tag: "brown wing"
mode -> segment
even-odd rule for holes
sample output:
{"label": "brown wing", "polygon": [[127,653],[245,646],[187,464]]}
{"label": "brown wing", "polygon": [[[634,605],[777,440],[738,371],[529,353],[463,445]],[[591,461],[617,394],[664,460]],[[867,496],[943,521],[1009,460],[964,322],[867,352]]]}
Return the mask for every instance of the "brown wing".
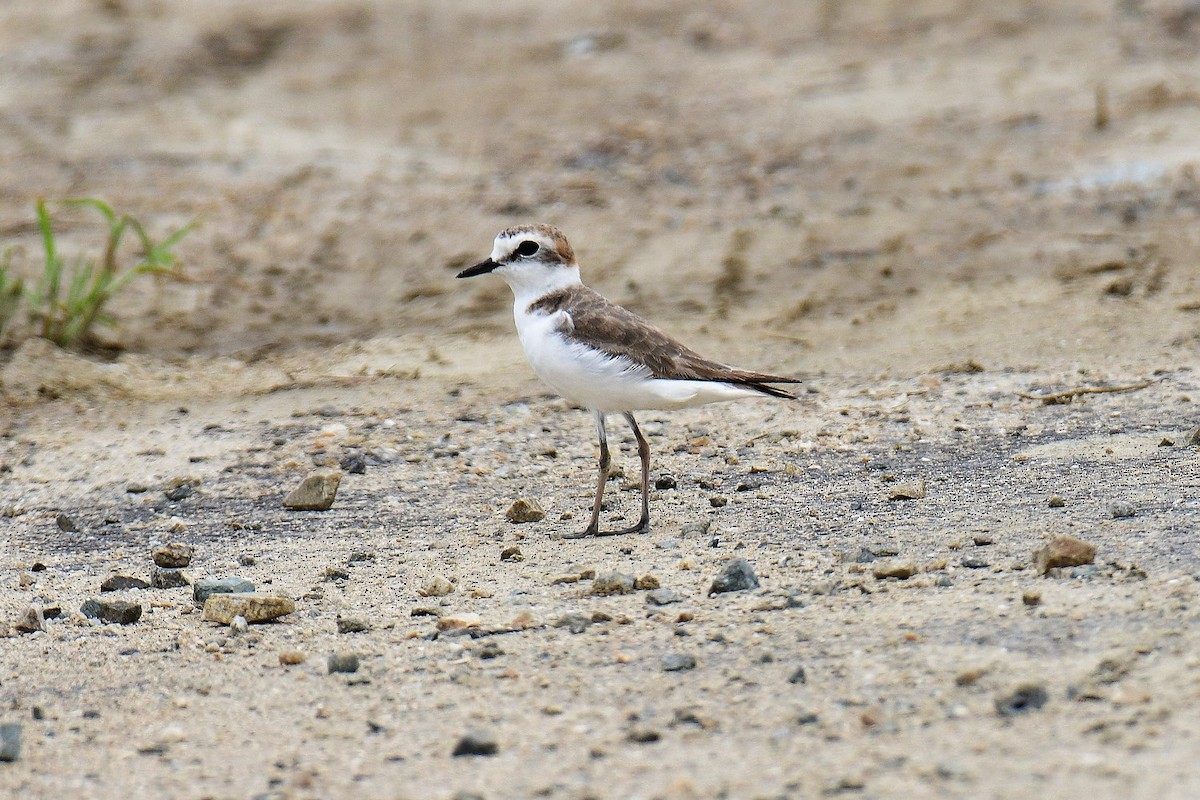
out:
{"label": "brown wing", "polygon": [[533,305],[549,312],[565,310],[572,319],[572,329],[563,334],[582,341],[615,357],[624,357],[646,366],[654,377],[669,379],[715,381],[742,385],[772,396],[791,398],[790,393],[764,384],[775,383],[796,383],[801,380],[737,369],[705,358],[631,312],[609,301],[598,293],[584,286],[576,286],[544,298]]}

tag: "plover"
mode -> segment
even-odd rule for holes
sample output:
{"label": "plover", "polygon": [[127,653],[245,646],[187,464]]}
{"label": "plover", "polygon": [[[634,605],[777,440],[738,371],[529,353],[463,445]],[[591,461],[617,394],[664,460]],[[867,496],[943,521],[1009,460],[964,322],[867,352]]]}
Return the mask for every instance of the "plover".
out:
{"label": "plover", "polygon": [[[458,273],[458,279],[494,273],[505,280],[514,293],[514,314],[518,335],[527,358],[539,378],[566,399],[592,411],[600,444],[599,475],[590,521],[584,531],[566,535],[571,538],[648,532],[650,448],[633,415],[636,410],[685,408],[713,402],[765,396],[794,399],[794,395],[769,384],[798,383],[800,379],[742,370],[704,358],[641,318],[583,285],[573,250],[562,232],[549,224],[507,228],[497,236],[489,258]],[[600,532],[599,515],[610,464],[605,417],[619,412],[632,427],[641,463],[641,514],[637,524],[621,530]]]}

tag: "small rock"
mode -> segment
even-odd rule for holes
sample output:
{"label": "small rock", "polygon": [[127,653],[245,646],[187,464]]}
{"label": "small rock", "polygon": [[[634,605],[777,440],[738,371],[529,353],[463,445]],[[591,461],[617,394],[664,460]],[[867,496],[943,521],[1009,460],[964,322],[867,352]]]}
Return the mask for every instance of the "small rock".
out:
{"label": "small rock", "polygon": [[150,588],[150,583],[142,579],[131,576],[117,574],[110,576],[103,581],[100,587],[100,592],[106,592],[130,590],[138,590]]}
{"label": "small rock", "polygon": [[683,598],[679,592],[668,588],[660,588],[647,592],[646,599],[647,604],[659,606],[663,606],[681,601]]}
{"label": "small rock", "polygon": [[590,616],[579,612],[569,612],[553,622],[554,627],[566,627],[571,633],[576,634],[582,633],[592,624],[592,620]]}
{"label": "small rock", "polygon": [[334,502],[341,478],[341,471],[313,472],[305,477],[301,482],[283,501],[284,507],[295,510],[328,510]]}
{"label": "small rock", "polygon": [[469,731],[458,740],[452,751],[452,757],[471,756],[492,756],[499,752],[498,742],[491,734],[478,731]]}
{"label": "small rock", "polygon": [[523,554],[520,548],[516,546],[510,546],[503,549],[500,554],[500,560],[503,562],[519,562],[524,560]]}
{"label": "small rock", "polygon": [[667,672],[686,671],[694,669],[697,665],[697,661],[694,655],[681,653],[674,653],[666,655],[662,659],[662,670]]}
{"label": "small rock", "polygon": [[279,652],[278,657],[279,663],[284,666],[292,666],[301,664],[306,661],[306,655],[302,651],[296,650],[287,650]]}
{"label": "small rock", "polygon": [[322,574],[322,579],[326,581],[342,581],[349,580],[350,574],[346,569],[339,566],[330,566],[325,568]]}
{"label": "small rock", "polygon": [[249,624],[245,617],[236,614],[229,623],[230,628],[234,634],[244,633],[248,631]]}
{"label": "small rock", "polygon": [[328,674],[341,673],[356,673],[360,667],[360,660],[358,655],[354,653],[336,653],[330,655],[327,662]]}
{"label": "small rock", "polygon": [[24,633],[31,633],[45,630],[45,619],[42,607],[37,604],[31,604],[18,618],[14,624],[15,629],[19,632]]}
{"label": "small rock", "polygon": [[60,617],[62,613],[61,607],[57,604],[45,605],[42,610],[44,619],[47,620],[56,619]]}
{"label": "small rock", "polygon": [[367,467],[367,459],[365,455],[362,451],[355,450],[345,454],[340,461],[339,466],[344,472],[352,474],[365,474]]}
{"label": "small rock", "polygon": [[194,478],[186,477],[178,477],[171,480],[164,492],[165,497],[172,501],[179,501],[188,497],[194,493],[198,482]]}
{"label": "small rock", "polygon": [[1041,708],[1048,701],[1048,693],[1042,685],[1036,684],[1025,684],[1018,687],[1012,692],[997,697],[994,703],[997,713],[1001,716],[1012,716]]}
{"label": "small rock", "polygon": [[712,524],[711,518],[700,521],[685,523],[681,528],[680,534],[682,538],[697,537],[701,537],[707,534]]}
{"label": "small rock", "polygon": [[1033,589],[1027,589],[1022,594],[1022,603],[1028,607],[1035,607],[1041,604],[1042,600],[1041,592]]}
{"label": "small rock", "polygon": [[905,580],[917,574],[919,570],[915,563],[911,561],[904,560],[900,561],[889,561],[876,564],[873,568],[872,573],[876,579],[894,578]]}
{"label": "small rock", "polygon": [[149,487],[147,484],[137,481],[132,481],[125,486],[125,491],[130,494],[141,494],[149,491]]}
{"label": "small rock", "polygon": [[187,574],[180,569],[172,568],[156,567],[152,570],[150,583],[152,587],[162,589],[179,588],[189,586],[191,582]]}
{"label": "small rock", "polygon": [[296,604],[290,598],[262,593],[251,592],[247,593],[221,593],[211,594],[205,602],[203,615],[204,619],[228,625],[235,616],[242,616],[250,623],[260,623],[269,621],[293,612]]}
{"label": "small rock", "polygon": [[636,579],[634,585],[635,590],[654,590],[660,588],[661,583],[657,577],[649,573]]}
{"label": "small rock", "polygon": [[86,617],[100,620],[104,622],[126,625],[135,623],[139,620],[142,613],[142,606],[137,603],[120,600],[100,600],[90,599],[82,604],[80,610]]}
{"label": "small rock", "polygon": [[1136,515],[1136,508],[1130,503],[1122,501],[1116,501],[1109,504],[1108,509],[1110,516],[1114,519],[1122,519],[1131,518]]}
{"label": "small rock", "polygon": [[79,524],[70,516],[64,513],[59,513],[56,518],[56,524],[60,531],[69,533],[80,532]]}
{"label": "small rock", "polygon": [[677,486],[677,479],[672,475],[665,473],[655,479],[655,488],[661,490],[666,490],[675,489]]}
{"label": "small rock", "polygon": [[807,674],[805,668],[801,665],[796,668],[788,678],[788,683],[793,684],[805,684],[807,680]]}
{"label": "small rock", "polygon": [[256,557],[250,554],[243,554],[238,556],[238,564],[243,567],[248,566],[254,566],[257,562]]}
{"label": "small rock", "polygon": [[196,580],[193,584],[193,600],[198,605],[204,605],[210,595],[224,593],[249,593],[255,591],[255,586],[250,580],[233,576],[221,578],[203,578]]}
{"label": "small rock", "polygon": [[169,543],[155,549],[152,553],[152,558],[156,566],[167,568],[184,568],[189,566],[195,554],[195,548],[190,545],[175,543]]}
{"label": "small rock", "polygon": [[971,569],[980,569],[989,568],[991,565],[988,560],[980,557],[971,555],[972,556],[966,556],[962,559],[961,563],[963,567]]}
{"label": "small rock", "polygon": [[1065,507],[1066,503],[1065,499],[1058,495],[1053,495],[1047,499],[1047,504],[1049,508],[1060,508]]}
{"label": "small rock", "polygon": [[876,557],[869,549],[861,547],[850,547],[839,551],[838,556],[839,563],[869,563],[875,560]]}
{"label": "small rock", "polygon": [[922,499],[926,497],[926,483],[924,479],[897,483],[890,488],[888,495],[888,501],[911,500]]}
{"label": "small rock", "polygon": [[22,730],[23,726],[19,723],[2,723],[0,727],[0,762],[12,762],[18,760],[20,754]]}
{"label": "small rock", "polygon": [[1051,569],[1061,567],[1078,566],[1092,563],[1096,554],[1096,546],[1068,534],[1056,535],[1049,543],[1034,552],[1033,557],[1034,563],[1040,574],[1044,575]]}
{"label": "small rock", "polygon": [[480,616],[476,614],[466,613],[459,613],[457,614],[449,614],[441,616],[437,619],[436,626],[437,630],[443,632],[465,631],[474,628],[478,628],[482,626],[482,620]]}
{"label": "small rock", "polygon": [[337,630],[339,634],[355,633],[362,632],[369,630],[370,626],[365,618],[352,616],[345,617],[339,616],[336,622]]}
{"label": "small rock", "polygon": [[633,576],[617,571],[613,571],[596,576],[591,588],[590,594],[597,596],[621,595],[632,593],[635,589],[636,581]]}
{"label": "small rock", "polygon": [[442,597],[451,594],[455,589],[455,585],[446,578],[442,576],[436,576],[422,589],[418,590],[419,595],[425,597]]}
{"label": "small rock", "polygon": [[522,498],[513,502],[504,515],[511,523],[518,524],[538,522],[545,518],[545,510],[535,501]]}
{"label": "small rock", "polygon": [[728,504],[728,498],[717,495],[709,496],[710,505],[714,508],[722,508]]}
{"label": "small rock", "polygon": [[661,740],[661,734],[654,729],[637,727],[631,730],[627,735],[628,741],[635,743],[653,743]]}
{"label": "small rock", "polygon": [[973,535],[972,540],[973,544],[977,547],[989,546],[994,544],[994,536],[984,533],[982,534],[977,534]]}
{"label": "small rock", "polygon": [[752,567],[745,559],[736,558],[727,562],[712,582],[708,592],[710,596],[715,594],[759,588],[760,584]]}

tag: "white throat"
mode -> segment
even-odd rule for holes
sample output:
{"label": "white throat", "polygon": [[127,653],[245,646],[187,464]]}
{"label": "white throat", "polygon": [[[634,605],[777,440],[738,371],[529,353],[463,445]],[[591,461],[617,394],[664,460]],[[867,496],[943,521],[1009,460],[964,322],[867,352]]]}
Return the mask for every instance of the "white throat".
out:
{"label": "white throat", "polygon": [[510,287],[514,295],[514,309],[519,312],[527,308],[529,304],[550,293],[582,283],[578,266],[564,266],[560,264],[548,267],[539,264],[507,268],[496,271]]}

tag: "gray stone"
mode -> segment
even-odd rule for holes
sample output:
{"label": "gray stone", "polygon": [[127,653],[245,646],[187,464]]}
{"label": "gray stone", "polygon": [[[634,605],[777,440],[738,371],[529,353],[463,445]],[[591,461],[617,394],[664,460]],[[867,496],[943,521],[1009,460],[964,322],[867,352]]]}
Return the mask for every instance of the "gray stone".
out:
{"label": "gray stone", "polygon": [[350,616],[344,617],[338,616],[336,623],[338,633],[343,634],[369,631],[370,626],[367,620],[361,617]]}
{"label": "gray stone", "polygon": [[104,622],[126,625],[135,623],[139,620],[142,613],[142,606],[137,603],[120,600],[102,600],[90,599],[82,604],[80,611],[87,617],[100,620]]}
{"label": "gray stone", "polygon": [[458,740],[452,751],[452,756],[456,757],[467,756],[492,756],[499,752],[498,744],[494,736],[489,733],[477,731],[469,731]]}
{"label": "gray stone", "polygon": [[20,754],[22,730],[23,726],[18,723],[2,723],[0,727],[0,762],[12,762],[18,760]]}
{"label": "gray stone", "polygon": [[228,625],[238,616],[244,617],[248,623],[260,623],[269,621],[293,612],[296,604],[290,598],[262,593],[252,592],[248,593],[223,593],[211,594],[205,602],[203,615],[204,619]]}
{"label": "gray stone", "polygon": [[1041,708],[1048,701],[1048,694],[1045,688],[1039,684],[1025,684],[1018,687],[1013,691],[997,697],[994,702],[997,713],[1001,716],[1012,716]]}
{"label": "gray stone", "polygon": [[745,559],[737,558],[728,561],[712,582],[708,595],[759,588],[760,584],[752,567]]}
{"label": "gray stone", "polygon": [[340,673],[345,673],[349,674],[357,672],[360,666],[360,660],[358,655],[354,653],[336,653],[329,656],[327,664],[329,674]]}
{"label": "gray stone", "polygon": [[167,568],[183,568],[189,566],[195,553],[195,548],[190,545],[175,543],[168,543],[152,551],[152,558],[156,566]]}
{"label": "gray stone", "polygon": [[566,627],[572,633],[577,634],[582,633],[592,624],[592,620],[590,616],[579,612],[569,612],[553,622],[554,627]]}
{"label": "gray stone", "polygon": [[138,590],[150,588],[150,583],[140,578],[120,574],[110,575],[110,576],[103,581],[100,587],[100,592],[106,592],[130,590]]}
{"label": "gray stone", "polygon": [[174,568],[156,567],[152,570],[150,583],[153,588],[165,589],[178,588],[189,586],[191,582],[187,574],[180,569]]}
{"label": "gray stone", "polygon": [[64,513],[59,513],[56,518],[56,524],[60,531],[69,533],[80,532],[79,524],[70,516]]}
{"label": "gray stone", "polygon": [[297,510],[327,510],[333,505],[341,478],[340,471],[314,472],[305,477],[297,487],[284,499],[283,504],[286,508]]}
{"label": "gray stone", "polygon": [[805,684],[807,680],[807,675],[805,667],[801,665],[796,668],[789,677],[787,681],[791,684]]}
{"label": "gray stone", "polygon": [[240,577],[233,576],[220,578],[203,578],[196,580],[193,584],[193,600],[198,605],[203,605],[210,595],[221,593],[246,593],[255,591],[255,585],[250,581]]}
{"label": "gray stone", "polygon": [[975,569],[980,569],[989,568],[991,565],[988,560],[977,556],[966,556],[962,559],[961,563],[964,568]]}
{"label": "gray stone", "polygon": [[37,604],[31,604],[21,615],[14,624],[15,629],[19,632],[24,633],[31,633],[45,630],[45,619],[42,607]]}
{"label": "gray stone", "polygon": [[647,604],[659,606],[663,606],[682,601],[683,597],[679,592],[668,588],[660,588],[647,592],[646,599]]}
{"label": "gray stone", "polygon": [[680,671],[688,671],[694,669],[697,665],[697,661],[694,655],[679,653],[674,653],[666,655],[662,659],[662,667],[663,671],[671,672]]}
{"label": "gray stone", "polygon": [[635,591],[636,579],[631,575],[615,571],[598,575],[594,580],[589,594],[597,596],[603,596],[629,594]]}
{"label": "gray stone", "polygon": [[1109,504],[1108,509],[1110,516],[1115,519],[1122,519],[1131,518],[1136,515],[1136,508],[1130,503],[1123,501],[1115,501]]}

